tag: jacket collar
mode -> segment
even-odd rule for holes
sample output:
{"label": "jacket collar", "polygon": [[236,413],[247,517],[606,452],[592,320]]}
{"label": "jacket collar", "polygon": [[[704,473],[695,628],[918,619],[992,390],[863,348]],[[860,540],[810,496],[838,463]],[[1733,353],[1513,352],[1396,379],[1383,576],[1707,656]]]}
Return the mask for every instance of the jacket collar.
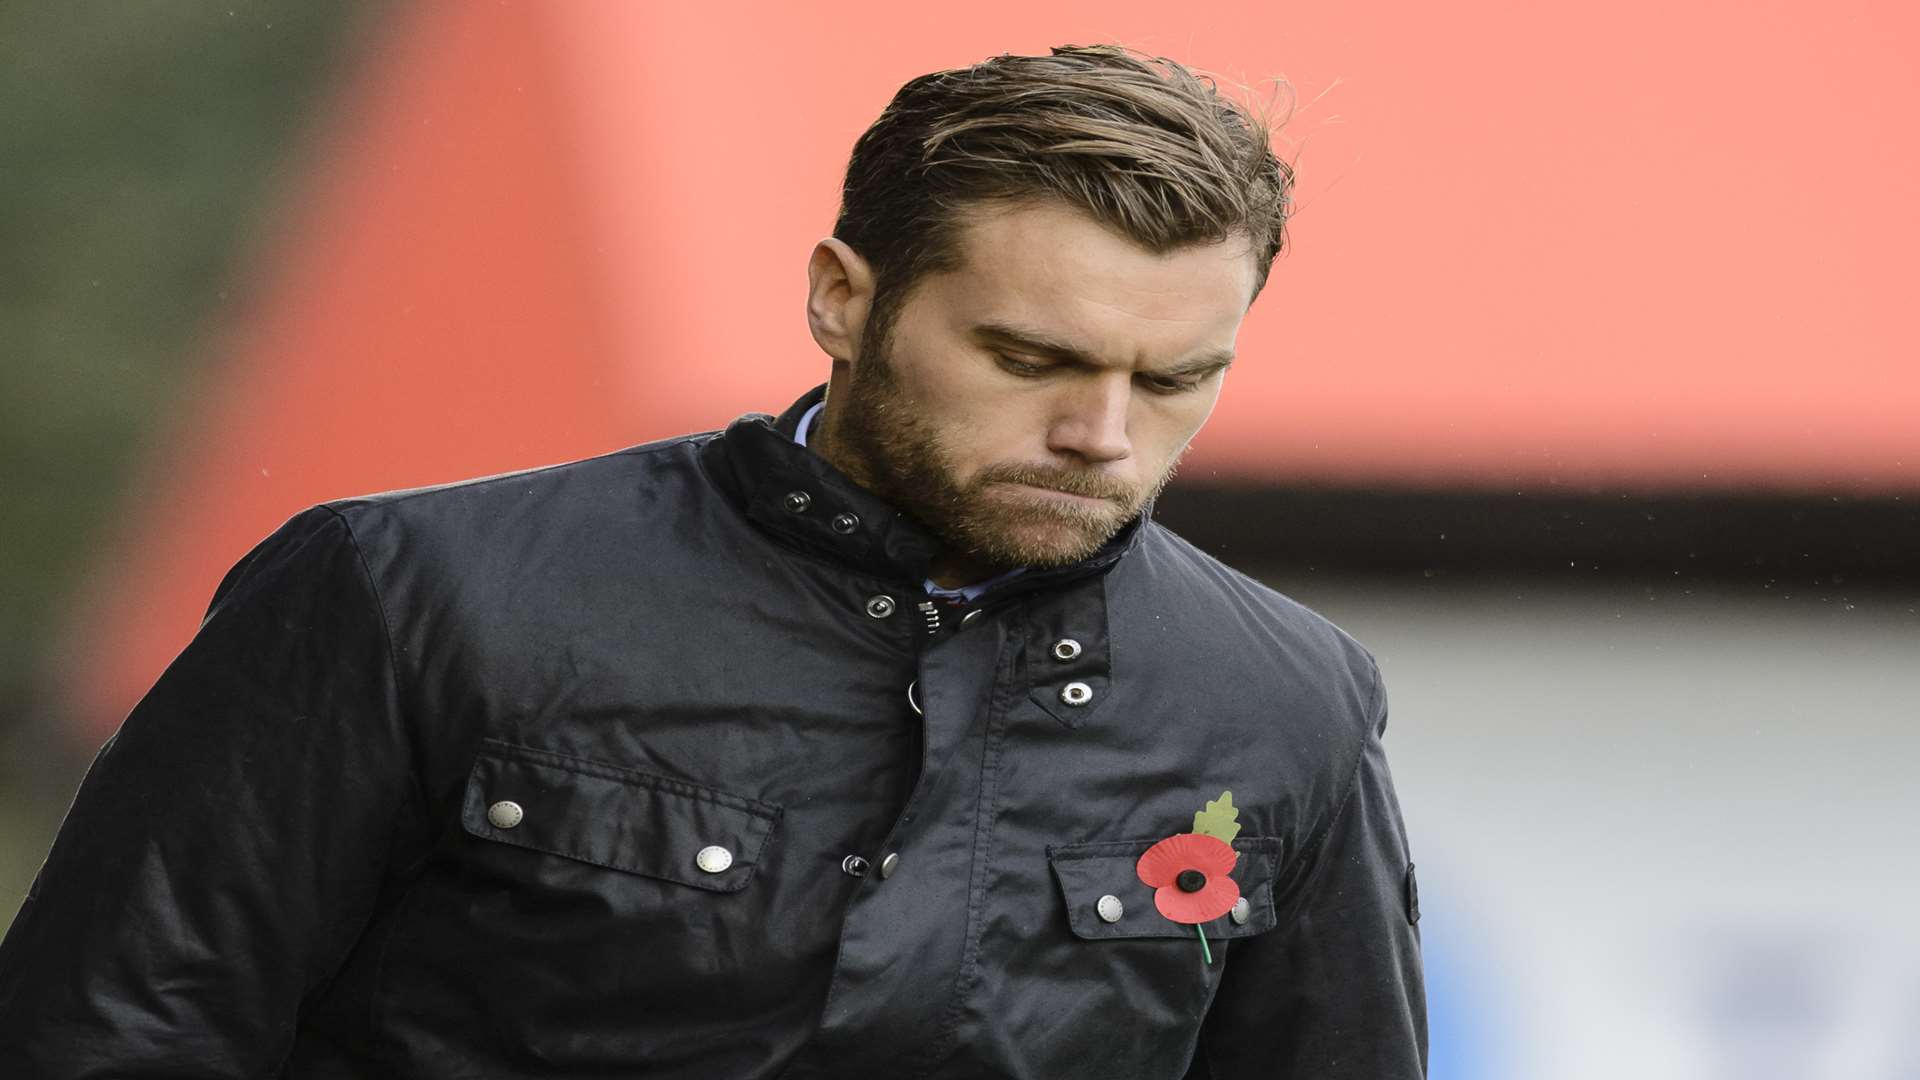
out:
{"label": "jacket collar", "polygon": [[[863,488],[818,455],[792,441],[802,415],[826,396],[825,384],[806,393],[777,418],[761,414],[743,415],[705,445],[702,452],[708,473],[753,523],[789,544],[887,579],[909,582],[918,590],[942,545],[923,525]],[[988,594],[994,599],[1108,571],[1140,540],[1144,513],[1086,560],[1068,567],[1019,575]]]}

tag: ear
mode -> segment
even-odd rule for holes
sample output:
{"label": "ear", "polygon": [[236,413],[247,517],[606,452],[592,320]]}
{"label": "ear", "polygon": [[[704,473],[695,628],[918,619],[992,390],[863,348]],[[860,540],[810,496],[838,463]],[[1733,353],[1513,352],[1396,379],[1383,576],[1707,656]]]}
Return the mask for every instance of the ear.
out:
{"label": "ear", "polygon": [[867,261],[838,238],[829,237],[820,241],[811,252],[808,267],[807,321],[813,338],[823,351],[839,363],[855,362],[873,296],[873,275]]}

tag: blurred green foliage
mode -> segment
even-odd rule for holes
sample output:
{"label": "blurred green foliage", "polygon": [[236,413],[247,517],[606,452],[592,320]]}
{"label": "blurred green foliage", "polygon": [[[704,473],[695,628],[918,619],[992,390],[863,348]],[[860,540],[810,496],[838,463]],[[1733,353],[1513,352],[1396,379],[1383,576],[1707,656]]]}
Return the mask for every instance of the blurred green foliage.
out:
{"label": "blurred green foliage", "polygon": [[156,422],[190,400],[197,379],[211,372],[206,345],[228,298],[246,293],[246,273],[292,185],[307,132],[392,4],[296,2],[148,3],[11,0],[0,6],[0,491],[0,799],[0,918],[10,922],[85,765],[85,751],[58,729],[56,702],[37,678],[46,649],[61,631],[64,610],[157,427]]}

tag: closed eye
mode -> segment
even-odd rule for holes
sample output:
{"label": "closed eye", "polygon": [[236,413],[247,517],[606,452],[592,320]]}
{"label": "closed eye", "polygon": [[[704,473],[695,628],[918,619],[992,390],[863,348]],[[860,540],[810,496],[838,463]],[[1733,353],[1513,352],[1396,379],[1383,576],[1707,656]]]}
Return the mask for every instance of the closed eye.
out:
{"label": "closed eye", "polygon": [[1140,385],[1153,393],[1167,395],[1196,391],[1217,369],[1189,375],[1177,376],[1166,376],[1142,374],[1137,377]]}
{"label": "closed eye", "polygon": [[1045,374],[1054,364],[1037,364],[1020,360],[1007,354],[997,352],[994,354],[998,365],[1011,374],[1025,378],[1033,378]]}

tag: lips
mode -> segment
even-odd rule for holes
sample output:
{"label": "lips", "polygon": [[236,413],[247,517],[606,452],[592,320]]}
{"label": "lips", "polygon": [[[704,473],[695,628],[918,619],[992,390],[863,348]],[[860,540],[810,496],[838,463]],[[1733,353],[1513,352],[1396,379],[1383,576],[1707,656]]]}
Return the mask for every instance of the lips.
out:
{"label": "lips", "polygon": [[1119,502],[1120,500],[1111,496],[1086,494],[1047,486],[1018,482],[1008,482],[1010,486],[1018,487],[1048,495],[1067,498],[1077,501],[1094,502]]}

